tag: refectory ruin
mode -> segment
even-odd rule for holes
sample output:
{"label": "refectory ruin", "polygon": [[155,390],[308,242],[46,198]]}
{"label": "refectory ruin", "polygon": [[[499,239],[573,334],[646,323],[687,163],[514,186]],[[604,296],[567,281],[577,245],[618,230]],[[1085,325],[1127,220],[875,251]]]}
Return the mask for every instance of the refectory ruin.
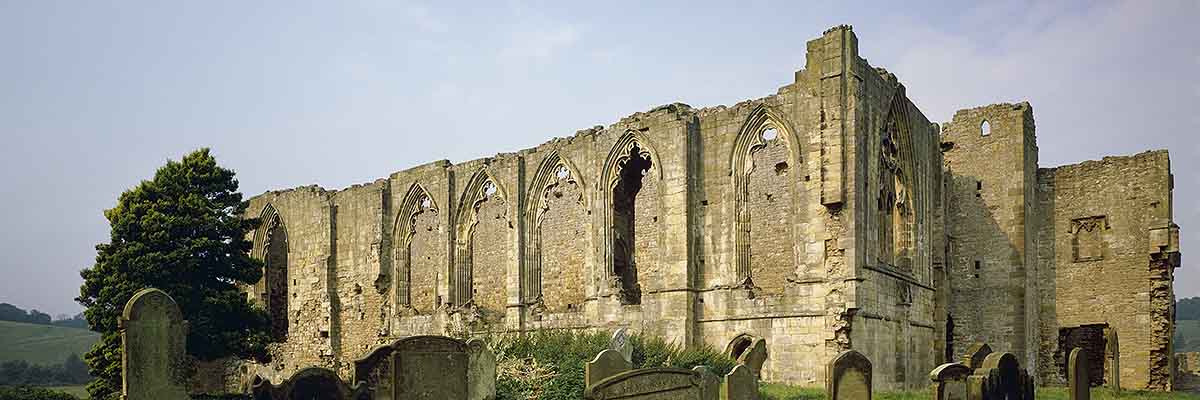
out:
{"label": "refectory ruin", "polygon": [[962,358],[971,343],[983,342],[1019,358],[1040,385],[1065,383],[1070,349],[1084,347],[1097,376],[1127,388],[1166,390],[1172,388],[1173,271],[1180,263],[1178,228],[1172,217],[1172,176],[1165,149],[1053,168],[1039,166],[1033,110],[1029,103],[992,105],[962,110],[940,125],[926,119],[896,76],[861,59],[853,29],[839,25],[807,43],[807,65],[774,94],[724,107],[694,108],[676,102],[527,149],[459,163],[435,161],[340,191],[306,187],[270,192],[251,198],[247,218],[260,218],[252,252],[266,263],[265,279],[246,291],[271,313],[277,340],[270,365],[248,364],[245,376],[259,375],[278,382],[307,367],[325,367],[350,380],[354,363],[376,347],[412,335],[568,329],[628,329],[688,345],[708,344],[738,354],[759,338],[770,344],[761,379],[812,386],[823,386],[827,361],[850,349],[872,359],[873,383],[881,389],[924,387],[936,365]]}

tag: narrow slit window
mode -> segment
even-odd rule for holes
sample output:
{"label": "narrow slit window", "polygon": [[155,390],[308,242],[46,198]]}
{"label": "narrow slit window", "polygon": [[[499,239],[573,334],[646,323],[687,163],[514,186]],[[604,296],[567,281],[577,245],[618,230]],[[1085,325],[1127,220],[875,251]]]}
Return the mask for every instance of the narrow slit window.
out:
{"label": "narrow slit window", "polygon": [[989,136],[991,133],[990,123],[986,120],[984,120],[981,124],[980,128],[981,134],[981,136]]}

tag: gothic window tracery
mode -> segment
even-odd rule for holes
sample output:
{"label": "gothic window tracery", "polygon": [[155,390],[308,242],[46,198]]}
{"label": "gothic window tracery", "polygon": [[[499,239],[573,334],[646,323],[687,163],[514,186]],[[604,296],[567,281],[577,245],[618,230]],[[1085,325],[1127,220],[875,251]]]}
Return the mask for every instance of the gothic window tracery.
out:
{"label": "gothic window tracery", "polygon": [[395,303],[401,313],[428,314],[439,306],[437,292],[437,277],[446,259],[446,252],[443,240],[445,232],[439,210],[431,195],[421,185],[413,184],[407,194],[401,208],[396,228],[395,278]]}
{"label": "gothic window tracery", "polygon": [[912,273],[913,229],[914,211],[909,186],[911,171],[906,171],[904,167],[909,164],[902,155],[901,130],[893,115],[885,125],[885,129],[880,134],[879,169],[876,219],[877,245],[877,259],[882,263],[896,267],[903,271]]}
{"label": "gothic window tracery", "polygon": [[750,289],[749,295],[764,294],[781,294],[788,281],[796,277],[798,258],[793,224],[797,214],[802,212],[795,202],[799,181],[790,172],[798,167],[791,141],[793,137],[763,106],[752,112],[735,142],[732,163],[735,210],[735,286]]}
{"label": "gothic window tracery", "polygon": [[523,302],[531,306],[535,317],[544,312],[568,312],[581,310],[586,296],[586,247],[580,243],[588,237],[588,214],[583,183],[573,167],[555,151],[545,157],[534,175],[529,194],[529,210],[526,214],[530,243],[523,286]]}

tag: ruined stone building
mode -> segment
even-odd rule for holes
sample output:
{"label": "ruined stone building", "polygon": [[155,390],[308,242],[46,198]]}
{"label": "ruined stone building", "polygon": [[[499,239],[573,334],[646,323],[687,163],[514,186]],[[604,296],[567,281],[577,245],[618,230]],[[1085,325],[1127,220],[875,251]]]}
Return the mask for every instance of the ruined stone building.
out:
{"label": "ruined stone building", "polygon": [[676,102],[528,149],[460,163],[436,161],[337,191],[311,186],[265,193],[251,199],[247,218],[260,218],[252,253],[266,262],[265,279],[247,291],[271,313],[277,340],[270,365],[250,365],[250,371],[277,381],[306,366],[330,367],[350,379],[352,362],[380,344],[410,335],[455,332],[512,332],[554,328],[611,330],[623,327],[688,345],[706,344],[737,354],[754,338],[765,338],[770,346],[763,379],[819,387],[826,363],[841,351],[856,348],[874,362],[874,382],[882,388],[924,387],[931,369],[979,340],[1021,356],[1042,382],[1061,382],[1065,376],[1064,348],[1086,346],[1108,377],[1129,388],[1169,389],[1173,322],[1172,270],[1179,265],[1178,228],[1172,221],[1172,178],[1166,150],[1040,169],[1032,107],[1028,104],[1001,104],[963,110],[942,126],[929,121],[908,97],[898,77],[861,59],[853,30],[843,25],[807,43],[807,65],[773,95],[725,106],[696,109]]}

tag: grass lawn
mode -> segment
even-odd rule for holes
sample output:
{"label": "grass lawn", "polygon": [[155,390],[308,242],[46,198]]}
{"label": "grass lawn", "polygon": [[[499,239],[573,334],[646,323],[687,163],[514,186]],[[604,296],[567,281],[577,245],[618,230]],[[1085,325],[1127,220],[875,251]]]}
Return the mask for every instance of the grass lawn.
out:
{"label": "grass lawn", "polygon": [[88,399],[88,394],[85,388],[85,385],[81,385],[77,386],[65,386],[47,387],[47,389],[70,394],[81,399]]}
{"label": "grass lawn", "polygon": [[[1091,392],[1091,399],[1104,400],[1116,399],[1125,400],[1200,400],[1200,394],[1175,392],[1171,393],[1134,391],[1127,390],[1116,394],[1105,388],[1093,388]],[[809,388],[776,384],[763,384],[760,388],[761,400],[812,400],[825,399],[824,389]],[[905,400],[930,399],[933,395],[927,391],[913,391],[909,392],[877,392],[872,398],[880,400]],[[1069,396],[1066,387],[1045,387],[1038,389],[1036,395],[1037,399],[1054,400],[1067,400]]]}
{"label": "grass lawn", "polygon": [[99,338],[99,334],[84,329],[3,321],[0,321],[0,362],[11,360],[24,360],[32,364],[49,365],[62,363],[70,353],[75,353],[82,357]]}

